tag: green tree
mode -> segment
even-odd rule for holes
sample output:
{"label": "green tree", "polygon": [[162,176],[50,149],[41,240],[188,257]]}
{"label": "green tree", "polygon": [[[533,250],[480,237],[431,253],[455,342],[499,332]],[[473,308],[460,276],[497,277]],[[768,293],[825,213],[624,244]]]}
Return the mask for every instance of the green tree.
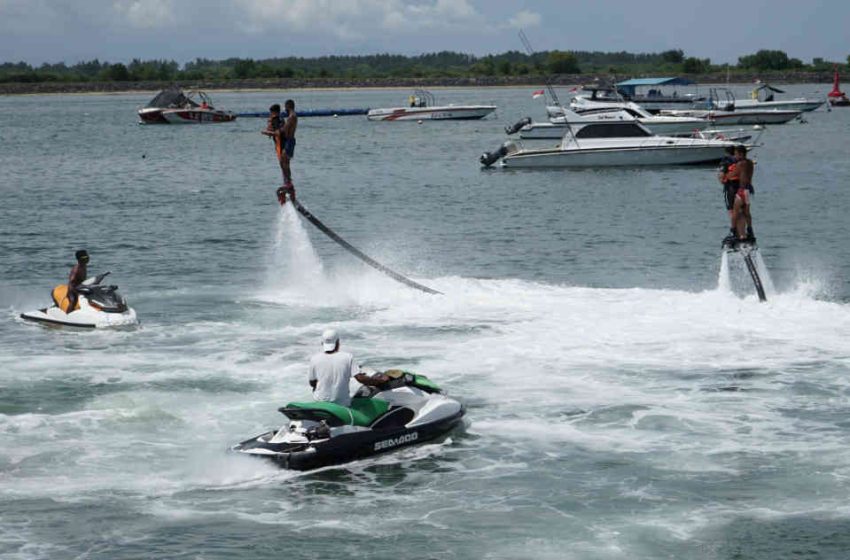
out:
{"label": "green tree", "polygon": [[580,70],[576,56],[572,52],[555,51],[551,51],[548,56],[547,65],[549,72],[555,74],[576,74],[580,73]]}
{"label": "green tree", "polygon": [[660,54],[661,59],[665,62],[673,64],[679,64],[683,63],[684,59],[684,52],[680,48],[675,50],[671,50],[665,51]]}
{"label": "green tree", "polygon": [[687,57],[682,64],[683,73],[700,74],[708,72],[711,66],[710,59],[701,59],[694,57]]}
{"label": "green tree", "polygon": [[480,75],[490,76],[494,75],[496,71],[494,62],[490,56],[480,60],[473,65],[470,69],[472,73]]}
{"label": "green tree", "polygon": [[763,49],[756,52],[755,54],[739,57],[738,67],[760,70],[782,70],[787,69],[793,66],[787,55],[784,51],[776,50],[767,50]]}
{"label": "green tree", "polygon": [[118,64],[105,65],[99,76],[102,79],[109,81],[130,81],[130,76],[129,71],[125,65],[121,63],[116,63]]}
{"label": "green tree", "polygon": [[511,62],[508,60],[503,60],[498,64],[499,73],[508,76],[513,73],[513,68]]}
{"label": "green tree", "polygon": [[256,68],[256,62],[252,59],[238,59],[233,66],[233,71],[235,76],[240,79],[248,78],[254,76]]}

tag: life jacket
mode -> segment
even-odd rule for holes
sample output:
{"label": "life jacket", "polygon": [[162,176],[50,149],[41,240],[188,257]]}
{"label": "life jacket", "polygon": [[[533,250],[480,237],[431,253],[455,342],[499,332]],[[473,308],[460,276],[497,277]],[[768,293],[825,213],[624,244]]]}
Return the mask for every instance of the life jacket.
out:
{"label": "life jacket", "polygon": [[739,172],[737,168],[737,164],[738,163],[734,162],[729,165],[725,177],[725,184],[729,184],[732,183],[737,184],[739,181]]}

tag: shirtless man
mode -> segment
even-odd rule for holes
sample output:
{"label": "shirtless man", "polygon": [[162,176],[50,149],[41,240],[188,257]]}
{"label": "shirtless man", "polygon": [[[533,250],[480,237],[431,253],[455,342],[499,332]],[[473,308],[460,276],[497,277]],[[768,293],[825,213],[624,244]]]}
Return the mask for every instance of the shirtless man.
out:
{"label": "shirtless man", "polygon": [[82,249],[77,251],[75,255],[77,262],[71,271],[69,275],[67,296],[68,304],[67,313],[74,311],[79,297],[78,288],[87,277],[87,265],[89,261],[89,256],[86,250]]}

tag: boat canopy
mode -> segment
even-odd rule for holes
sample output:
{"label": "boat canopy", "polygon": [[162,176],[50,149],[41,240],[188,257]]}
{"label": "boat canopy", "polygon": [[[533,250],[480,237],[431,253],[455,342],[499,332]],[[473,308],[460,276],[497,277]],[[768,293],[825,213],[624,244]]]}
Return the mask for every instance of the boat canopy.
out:
{"label": "boat canopy", "polygon": [[625,95],[629,97],[634,97],[636,92],[637,87],[669,86],[680,85],[692,85],[696,82],[680,77],[662,77],[660,78],[636,78],[620,82],[616,84],[617,89]]}
{"label": "boat canopy", "polygon": [[185,95],[179,87],[172,86],[163,90],[148,103],[146,107],[153,108],[170,108],[197,107],[198,104]]}
{"label": "boat canopy", "polygon": [[696,82],[680,77],[665,77],[661,78],[636,78],[617,83],[616,86],[619,87],[662,86],[663,85],[692,85]]}

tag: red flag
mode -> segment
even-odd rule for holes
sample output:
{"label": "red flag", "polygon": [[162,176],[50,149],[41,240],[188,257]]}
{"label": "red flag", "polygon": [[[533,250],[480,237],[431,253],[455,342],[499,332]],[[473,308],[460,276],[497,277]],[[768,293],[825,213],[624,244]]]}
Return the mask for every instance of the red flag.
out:
{"label": "red flag", "polygon": [[577,85],[569,90],[569,92],[575,92],[579,90],[579,88]]}
{"label": "red flag", "polygon": [[545,91],[541,89],[542,90],[537,90],[533,92],[532,97],[535,99],[540,97],[544,95]]}

